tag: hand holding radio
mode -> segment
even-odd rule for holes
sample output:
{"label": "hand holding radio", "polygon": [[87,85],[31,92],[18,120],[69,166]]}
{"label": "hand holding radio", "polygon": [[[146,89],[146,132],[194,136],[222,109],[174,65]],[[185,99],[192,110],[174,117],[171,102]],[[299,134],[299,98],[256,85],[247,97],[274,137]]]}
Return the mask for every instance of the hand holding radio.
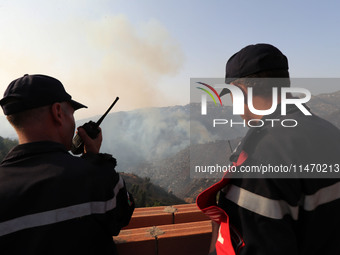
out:
{"label": "hand holding radio", "polygon": [[[101,138],[100,139],[99,149],[96,144],[98,141],[97,138],[99,134],[101,136],[101,130],[99,126],[106,116],[110,111],[119,99],[117,96],[115,100],[104,114],[97,122],[90,121],[84,124],[83,126],[79,127],[78,133],[76,135],[73,139],[72,144],[72,148],[71,150],[73,154],[80,154],[85,152],[88,151],[94,152],[99,151],[100,146],[102,138]],[[86,151],[84,151],[84,139],[86,140],[86,144],[87,146]],[[88,140],[89,138],[93,140],[97,140],[97,141],[92,141]],[[79,135],[79,131],[81,132]],[[85,131],[84,133],[82,132]]]}
{"label": "hand holding radio", "polygon": [[77,133],[80,137],[83,142],[84,146],[83,147],[83,152],[86,153],[92,153],[96,154],[99,153],[102,142],[102,134],[101,129],[99,126],[98,128],[100,132],[99,132],[95,138],[90,138],[92,137],[88,135],[86,131],[83,127],[78,127],[78,129]]}

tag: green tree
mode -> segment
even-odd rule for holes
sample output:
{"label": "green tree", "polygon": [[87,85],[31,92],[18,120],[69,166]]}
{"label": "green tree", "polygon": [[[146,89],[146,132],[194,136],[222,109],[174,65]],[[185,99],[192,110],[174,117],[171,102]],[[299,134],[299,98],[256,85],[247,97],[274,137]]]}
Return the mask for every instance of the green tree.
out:
{"label": "green tree", "polygon": [[3,159],[12,148],[18,144],[18,142],[17,140],[13,140],[8,138],[4,138],[0,136],[0,163]]}

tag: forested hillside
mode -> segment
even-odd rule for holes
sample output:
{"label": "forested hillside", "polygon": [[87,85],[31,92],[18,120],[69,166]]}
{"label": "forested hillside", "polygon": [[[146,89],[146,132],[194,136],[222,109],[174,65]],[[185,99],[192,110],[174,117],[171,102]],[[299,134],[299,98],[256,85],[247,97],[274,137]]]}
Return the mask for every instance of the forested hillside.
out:
{"label": "forested hillside", "polygon": [[2,161],[5,156],[6,156],[10,149],[14,147],[14,146],[18,144],[18,142],[17,140],[7,139],[9,138],[4,138],[0,136],[0,162]]}
{"label": "forested hillside", "polygon": [[169,193],[159,186],[154,184],[150,182],[150,178],[146,177],[142,178],[134,174],[120,173],[124,179],[126,183],[128,191],[133,194],[136,206],[137,207],[148,207],[155,206],[172,205],[181,204],[185,203],[185,201],[177,197],[169,191]]}

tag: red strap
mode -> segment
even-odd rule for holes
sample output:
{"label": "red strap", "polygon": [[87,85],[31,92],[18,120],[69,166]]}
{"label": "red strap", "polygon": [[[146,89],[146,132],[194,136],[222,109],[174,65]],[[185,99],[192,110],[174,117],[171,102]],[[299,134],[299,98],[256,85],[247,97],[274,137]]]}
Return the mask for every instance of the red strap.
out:
{"label": "red strap", "polygon": [[213,185],[199,194],[196,200],[196,203],[199,209],[214,221],[220,223],[222,219],[225,212],[220,208],[217,206],[216,199],[217,192],[227,185],[228,181],[229,183],[229,178],[222,178],[219,182]]}
{"label": "red strap", "polygon": [[[220,224],[219,236],[216,245],[216,250],[218,255],[236,255],[232,245],[230,235],[229,218],[226,212],[221,208],[217,206],[216,197],[217,193],[230,182],[230,173],[227,172],[221,180],[215,184],[205,190],[199,194],[196,200],[196,203],[199,209],[204,213],[212,220]],[[236,163],[234,161],[233,165],[236,166],[242,165],[248,156],[246,152],[242,151],[240,154]]]}
{"label": "red strap", "polygon": [[220,226],[219,231],[218,239],[217,239],[215,247],[216,247],[216,253],[219,255],[235,255],[235,252],[232,245],[230,235],[229,224],[229,220],[225,221],[227,222],[221,222]]}
{"label": "red strap", "polygon": [[[229,175],[230,177],[230,173],[227,172],[220,181],[216,183],[199,194],[196,200],[196,203],[199,209],[209,216],[212,220],[217,222],[221,222],[222,219],[218,219],[218,217],[224,217],[223,214],[219,213],[220,210],[219,210],[213,207],[217,206],[216,200],[216,196],[218,192],[219,191],[224,187],[227,185],[230,180]],[[242,164],[246,160],[248,156],[246,152],[242,151],[240,154],[236,163],[234,161],[233,166],[238,166]],[[222,209],[221,210],[224,212]]]}

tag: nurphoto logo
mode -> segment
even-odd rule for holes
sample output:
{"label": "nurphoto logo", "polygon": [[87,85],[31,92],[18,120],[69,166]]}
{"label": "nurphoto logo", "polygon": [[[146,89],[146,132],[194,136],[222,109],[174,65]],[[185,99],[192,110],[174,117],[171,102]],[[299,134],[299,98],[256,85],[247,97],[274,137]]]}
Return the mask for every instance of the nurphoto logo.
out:
{"label": "nurphoto logo", "polygon": [[[279,105],[281,109],[281,116],[285,116],[287,112],[287,105],[294,105],[305,115],[311,115],[311,114],[304,104],[308,102],[311,98],[311,92],[304,88],[288,87],[279,88],[275,87],[272,88],[272,106],[268,109],[262,110],[254,108],[253,97],[253,87],[247,87],[247,98],[245,99],[243,92],[240,88],[234,85],[223,84],[219,84],[212,86],[202,82],[196,82],[206,87],[207,88],[196,87],[206,93],[201,95],[201,115],[207,115],[207,94],[211,97],[215,104],[218,105],[215,99],[215,95],[219,101],[221,106],[223,106],[222,101],[216,89],[226,89],[230,91],[232,98],[233,115],[244,115],[244,107],[246,103],[250,112],[256,115],[262,116],[266,116],[274,113]],[[259,119],[251,119],[247,121],[240,122],[236,122],[232,120],[222,119],[213,119],[213,128],[217,125],[224,125],[230,123],[231,127],[235,124],[252,127],[259,127],[263,126],[265,122],[271,122],[271,126],[273,127],[275,122],[280,122],[283,127],[294,127],[298,125],[297,121],[293,119],[270,119],[263,118]],[[291,97],[292,93],[296,93],[304,95],[304,97]],[[280,88],[281,101],[278,100],[279,96],[278,91]]]}

